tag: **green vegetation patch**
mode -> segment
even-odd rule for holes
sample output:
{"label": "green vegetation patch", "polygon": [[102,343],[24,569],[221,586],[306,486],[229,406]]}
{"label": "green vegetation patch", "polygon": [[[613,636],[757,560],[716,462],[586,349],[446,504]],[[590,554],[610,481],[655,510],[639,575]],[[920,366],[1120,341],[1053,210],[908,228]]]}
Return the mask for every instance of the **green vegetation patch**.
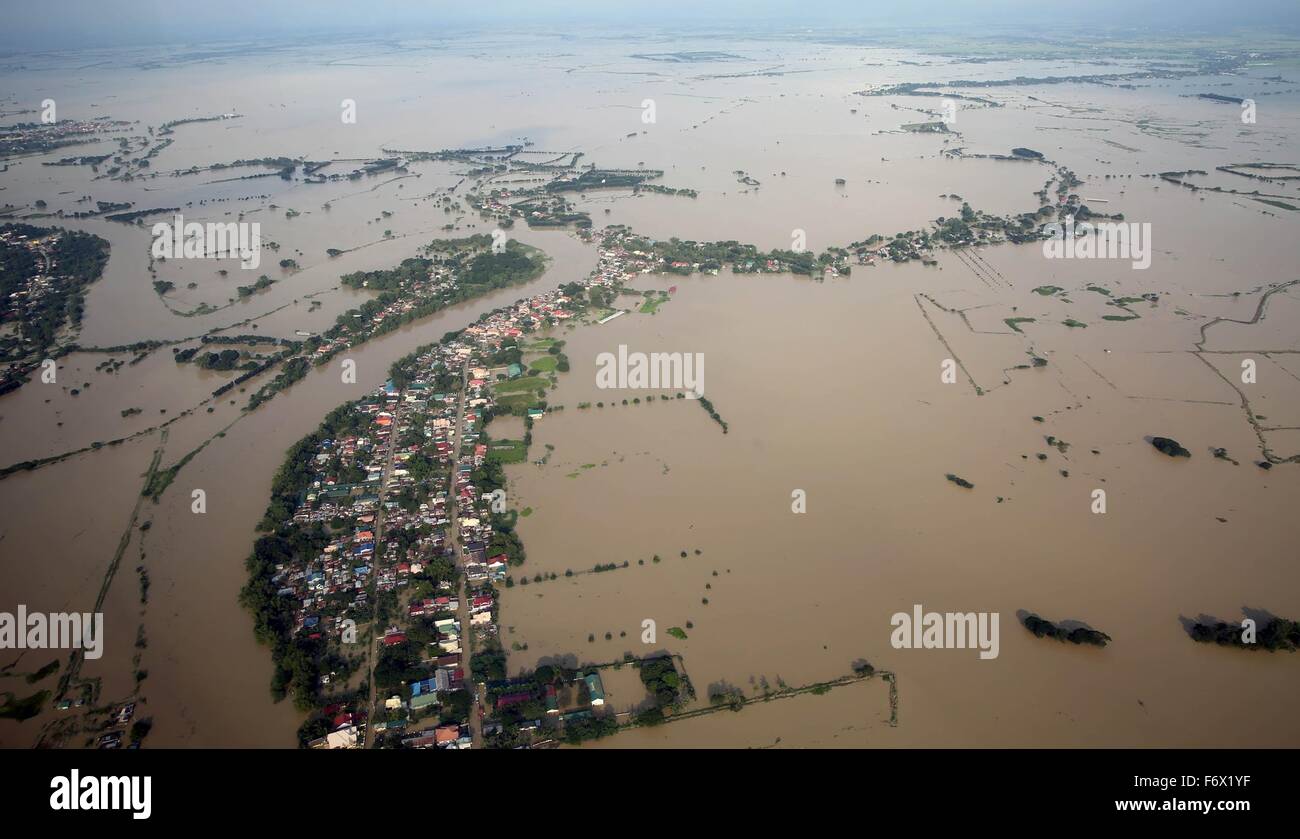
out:
{"label": "green vegetation patch", "polygon": [[1047,435],[1045,439],[1048,445],[1052,446],[1058,449],[1058,451],[1065,455],[1071,445],[1065,441],[1061,440],[1053,435]]}
{"label": "green vegetation patch", "polygon": [[1013,330],[1019,333],[1023,334],[1023,331],[1019,328],[1019,324],[1024,323],[1032,323],[1036,322],[1036,318],[1030,317],[1013,317],[1004,319],[1004,322]]}
{"label": "green vegetation patch", "polygon": [[523,440],[498,439],[491,442],[487,453],[487,459],[493,462],[505,464],[520,463],[525,461],[527,456],[527,448]]}
{"label": "green vegetation patch", "polygon": [[1038,638],[1048,637],[1076,644],[1084,644],[1105,647],[1112,639],[1106,633],[1083,627],[1078,627],[1070,630],[1046,620],[1035,614],[1028,614],[1023,620],[1024,626]]}
{"label": "green vegetation patch", "polygon": [[654,314],[659,306],[666,302],[669,298],[662,293],[654,297],[647,298],[639,309],[639,313],[650,314]]}
{"label": "green vegetation patch", "polygon": [[493,387],[499,395],[519,393],[526,391],[535,392],[546,388],[546,382],[538,376],[527,376],[516,379],[494,383]]}
{"label": "green vegetation patch", "polygon": [[498,407],[509,413],[519,414],[528,409],[542,407],[542,400],[535,394],[526,392],[522,393],[509,394],[498,400]]}
{"label": "green vegetation patch", "polygon": [[[110,248],[106,240],[88,233],[51,228],[40,228],[22,224],[4,224],[0,231],[46,243],[39,249],[15,238],[13,242],[0,244],[0,319],[13,323],[12,333],[0,337],[0,360],[11,361],[31,355],[43,354],[54,344],[58,333],[66,325],[75,328],[80,326],[84,310],[84,297],[88,286],[98,280],[108,260]],[[41,293],[30,297],[25,293],[36,278],[45,272],[47,255],[56,272]]]}
{"label": "green vegetation patch", "polygon": [[1159,436],[1151,438],[1150,443],[1158,450],[1171,457],[1190,457],[1191,453],[1176,440]]}
{"label": "green vegetation patch", "polygon": [[0,706],[0,718],[13,719],[20,722],[35,716],[40,713],[43,706],[50,696],[50,691],[43,690],[23,699],[16,699],[14,694],[10,692],[3,693],[4,701]]}
{"label": "green vegetation patch", "polygon": [[60,667],[60,663],[58,659],[54,659],[36,672],[27,674],[26,678],[27,684],[34,684],[42,680],[57,671]]}
{"label": "green vegetation patch", "polygon": [[1252,650],[1281,651],[1295,652],[1300,646],[1300,623],[1284,618],[1274,618],[1259,627],[1253,642],[1245,639],[1242,624],[1217,621],[1213,623],[1205,622],[1198,622],[1191,627],[1190,634],[1193,640],[1203,643],[1210,643]]}

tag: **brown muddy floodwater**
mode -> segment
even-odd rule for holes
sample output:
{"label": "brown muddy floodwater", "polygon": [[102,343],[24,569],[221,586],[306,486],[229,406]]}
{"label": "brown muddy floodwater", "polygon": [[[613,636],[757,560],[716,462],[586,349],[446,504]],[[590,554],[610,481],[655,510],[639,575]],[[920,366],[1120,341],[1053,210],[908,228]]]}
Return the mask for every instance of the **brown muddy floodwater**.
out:
{"label": "brown muddy floodwater", "polygon": [[[632,312],[603,325],[557,329],[572,364],[533,431],[533,461],[507,470],[529,562],[515,573],[559,577],[504,592],[500,623],[512,673],[549,659],[597,663],[665,649],[679,654],[698,692],[836,680],[862,658],[898,677],[896,726],[883,679],[617,735],[599,746],[828,746],[985,745],[1300,746],[1294,658],[1193,644],[1182,621],[1266,614],[1300,618],[1296,463],[1257,468],[1265,448],[1279,461],[1300,453],[1300,289],[1269,290],[1297,276],[1297,213],[1241,194],[1196,192],[1153,176],[1195,168],[1199,185],[1262,191],[1300,205],[1300,181],[1253,182],[1215,166],[1300,158],[1300,100],[1268,78],[1277,68],[1112,87],[1081,84],[1005,85],[978,90],[999,108],[964,101],[949,132],[914,134],[901,126],[934,119],[932,98],[857,95],[867,88],[909,82],[1113,73],[1137,67],[1136,59],[968,61],[903,49],[792,41],[688,39],[693,48],[736,56],[706,65],[637,59],[648,45],[624,36],[579,40],[494,32],[451,42],[323,45],[196,60],[139,53],[44,57],[5,73],[14,104],[57,96],[62,117],[126,119],[132,135],[171,120],[237,112],[239,119],[180,125],[145,177],[124,183],[81,166],[42,167],[70,151],[7,160],[0,197],[21,220],[95,232],[113,247],[104,277],[89,290],[79,344],[88,350],[222,333],[282,337],[323,330],[369,295],[339,287],[341,273],[392,267],[433,239],[488,232],[473,211],[444,212],[432,199],[465,179],[464,167],[417,161],[405,175],[320,183],[183,174],[192,167],[272,155],[349,162],[399,151],[532,143],[538,152],[584,152],[583,164],[663,169],[662,186],[697,190],[698,198],[599,189],[573,198],[598,226],[625,223],[646,236],[788,248],[801,233],[812,250],[931,226],[969,206],[997,215],[1037,210],[1037,193],[1062,165],[1077,174],[1086,204],[1152,226],[1151,268],[1110,260],[1047,260],[1037,244],[938,252],[936,264],[853,266],[852,276],[819,282],[788,276],[637,277],[632,289],[679,289],[654,315]],[[527,230],[521,222],[510,234],[552,258],[544,277],[438,313],[357,349],[355,386],[327,365],[250,414],[241,409],[262,378],[208,403],[209,393],[233,376],[173,363],[169,344],[111,373],[98,366],[134,353],[79,351],[62,358],[57,385],[31,384],[0,399],[0,467],[127,438],[0,481],[0,609],[90,610],[103,593],[107,652],[80,672],[100,681],[103,702],[140,694],[155,746],[294,746],[299,714],[270,698],[271,661],[236,599],[272,478],[287,450],[333,408],[383,383],[393,360],[522,296],[588,275],[597,251],[568,232]],[[149,263],[149,228],[39,214],[86,210],[81,198],[183,209],[188,221],[259,221],[268,247],[257,270],[218,260]],[[705,391],[730,433],[689,399],[622,405],[644,395],[595,387],[596,356],[618,349],[704,354]],[[918,604],[927,611],[1000,613],[1000,655],[984,662],[975,650],[894,650],[889,618]],[[1018,624],[1021,610],[1097,628],[1114,639],[1103,651],[1034,638]],[[0,746],[31,747],[62,713],[50,708],[30,721],[0,720]],[[1221,90],[1268,93],[1257,125],[1242,125],[1235,108],[1193,98]],[[205,444],[156,503],[139,497],[152,458],[169,466]],[[0,691],[31,694],[22,677],[53,657],[28,653],[0,681]],[[1193,457],[1171,460],[1145,442],[1152,434],[1177,438]],[[1022,145],[1043,152],[1047,162],[984,159]],[[277,282],[245,300],[234,291],[264,273]],[[1245,359],[1259,365],[1253,390],[1233,385]],[[616,682],[610,696],[635,708],[636,683]],[[1150,294],[1122,322],[1112,301]],[[357,123],[340,123],[338,101],[358,101]],[[206,491],[207,514],[190,512],[192,490]],[[953,385],[939,378],[945,359],[960,363]],[[519,436],[521,424],[501,421],[493,436]],[[113,152],[112,136],[75,153]],[[658,627],[654,644],[639,641],[645,619]],[[1091,512],[1096,489],[1106,490],[1107,512]],[[657,102],[657,121],[642,121],[644,99]],[[794,492],[806,493],[806,513],[791,512]]]}
{"label": "brown muddy floodwater", "polygon": [[[1128,354],[1126,360],[1101,361],[1071,347],[1049,352],[1046,369],[1014,371],[1000,388],[1001,369],[1021,362],[1028,337],[967,332],[957,318],[937,320],[988,395],[939,381],[939,363],[947,354],[918,310],[916,294],[945,295],[962,265],[944,258],[940,268],[878,268],[839,282],[725,276],[689,280],[655,316],[635,314],[566,335],[573,370],[550,399],[566,409],[536,423],[534,444],[555,446],[547,466],[511,466],[514,505],[534,508],[518,527],[528,547],[528,573],[559,573],[559,580],[510,589],[503,600],[503,639],[528,646],[510,660],[521,669],[552,656],[604,661],[647,650],[638,639],[643,618],[658,622],[658,646],[681,654],[699,692],[707,685],[805,684],[839,677],[860,657],[898,674],[901,724],[883,725],[879,705],[842,717],[828,697],[803,696],[765,714],[727,714],[726,734],[698,721],[619,736],[611,745],[795,744],[876,745],[1209,745],[1294,743],[1297,734],[1286,694],[1297,678],[1287,656],[1239,655],[1189,642],[1179,617],[1240,614],[1243,607],[1286,613],[1300,607],[1294,558],[1296,475],[1215,461],[1208,449],[1220,446],[1249,458],[1255,439],[1230,388],[1188,355]],[[620,344],[642,351],[703,352],[708,396],[730,427],[726,436],[701,408],[686,400],[611,407],[608,399],[632,394],[594,387],[595,356]],[[996,611],[1002,615],[1000,657],[982,662],[974,650],[894,650],[889,617],[918,603],[934,611]],[[1015,623],[1018,610],[1088,623],[1116,639],[1104,652],[1035,639]],[[1196,452],[1188,463],[1166,459],[1142,438],[1168,432]],[[1144,341],[1173,348],[1186,339],[1186,326],[1143,321]],[[1022,249],[985,253],[1008,278],[1036,255]],[[1131,323],[1100,323],[1106,342],[1120,346]],[[565,578],[564,573],[627,560],[629,568]],[[1180,398],[1161,393],[1170,372],[1185,375]],[[1107,514],[1090,512],[1095,487],[1109,493]],[[807,513],[791,513],[791,492],[806,491]],[[943,479],[951,471],[976,484],[966,492]],[[1088,367],[1089,360],[1119,381],[1123,395]],[[1048,433],[1071,444],[1065,454],[1043,442]],[[693,622],[685,642],[662,633]],[[1008,293],[1029,306],[1027,288]],[[1189,359],[1175,372],[1165,358]]]}
{"label": "brown muddy floodwater", "polygon": [[[266,650],[255,643],[250,617],[238,608],[237,595],[247,577],[242,565],[269,497],[270,482],[289,446],[314,429],[328,411],[383,384],[392,361],[473,321],[480,313],[591,271],[595,251],[563,232],[521,232],[517,238],[544,249],[552,261],[545,275],[524,286],[511,288],[450,308],[369,343],[347,355],[357,363],[357,384],[344,386],[335,367],[317,368],[302,382],[247,416],[238,412],[246,397],[217,400],[217,411],[210,415],[202,410],[170,429],[163,463],[168,465],[230,426],[183,469],[183,477],[155,505],[146,501],[140,522],[153,521],[147,533],[136,532],[112,587],[117,614],[106,610],[105,657],[82,667],[84,677],[103,676],[105,698],[129,696],[137,626],[143,626],[148,645],[141,664],[148,672],[148,711],[156,725],[150,739],[162,746],[292,746],[299,716],[288,703],[270,703],[271,662]],[[0,589],[23,592],[46,610],[69,609],[87,592],[97,592],[139,493],[158,436],[151,435],[0,481],[0,502],[24,527],[6,529],[5,556],[28,557],[27,563],[5,562]],[[23,388],[15,396],[28,410],[16,414],[37,429],[49,417],[74,416],[78,427],[63,434],[69,447],[88,446],[104,427],[118,427],[121,399],[152,408],[153,417],[131,417],[142,425],[164,421],[149,390],[164,375],[176,381],[178,364],[158,352],[137,366],[122,368],[122,380],[75,397],[61,391],[45,404],[40,387]],[[136,567],[143,564],[150,579],[148,608],[142,608]],[[208,513],[196,516],[189,509],[194,488],[206,492]],[[204,383],[177,404],[193,405],[217,385]],[[13,745],[30,745],[7,720],[0,733],[13,732]],[[59,573],[33,577],[33,566],[58,567]],[[33,579],[46,580],[51,590],[33,588]],[[80,374],[74,355],[67,366]]]}

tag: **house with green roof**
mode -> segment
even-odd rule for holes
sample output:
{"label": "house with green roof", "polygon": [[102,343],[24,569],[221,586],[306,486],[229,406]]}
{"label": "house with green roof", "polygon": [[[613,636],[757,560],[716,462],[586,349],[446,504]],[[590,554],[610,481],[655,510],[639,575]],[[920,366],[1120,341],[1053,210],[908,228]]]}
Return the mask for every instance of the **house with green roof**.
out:
{"label": "house with green roof", "polygon": [[600,677],[595,671],[586,675],[583,680],[587,687],[592,706],[603,706],[605,703],[605,695]]}

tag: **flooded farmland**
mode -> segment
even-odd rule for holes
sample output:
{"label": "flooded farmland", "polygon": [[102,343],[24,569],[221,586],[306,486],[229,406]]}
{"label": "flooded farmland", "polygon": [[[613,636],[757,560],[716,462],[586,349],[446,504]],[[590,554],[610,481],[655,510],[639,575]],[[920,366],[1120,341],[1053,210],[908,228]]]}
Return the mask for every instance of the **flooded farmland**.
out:
{"label": "flooded farmland", "polygon": [[[249,555],[285,454],[337,407],[386,387],[394,362],[503,308],[606,271],[601,232],[623,231],[658,242],[737,242],[776,252],[829,254],[810,274],[664,261],[663,271],[629,272],[605,308],[528,334],[561,342],[565,361],[536,416],[500,412],[481,429],[494,439],[531,437],[527,456],[505,466],[505,494],[528,558],[492,590],[508,679],[553,663],[574,669],[666,652],[677,656],[697,695],[669,725],[625,727],[596,747],[1300,746],[1293,657],[1191,641],[1192,623],[1300,616],[1294,508],[1300,493],[1300,321],[1296,235],[1300,181],[1266,168],[1246,176],[1220,167],[1296,161],[1300,94],[1294,59],[1220,73],[1193,48],[1173,62],[1142,55],[1024,57],[1011,48],[977,61],[938,47],[698,34],[682,59],[673,40],[486,32],[453,41],[331,42],[312,49],[241,45],[199,61],[148,49],[4,59],[6,123],[50,97],[65,119],[113,121],[84,144],[6,156],[0,181],[4,221],[92,233],[110,247],[101,278],[86,288],[81,325],[62,334],[53,383],[33,374],[0,402],[0,610],[104,612],[105,656],[74,665],[93,707],[137,702],[152,747],[295,747],[306,713],[268,691],[277,667],[240,600]],[[250,407],[283,366],[251,374],[178,361],[183,349],[239,347],[253,363],[328,332],[382,292],[340,278],[394,268],[432,243],[501,230],[488,210],[556,175],[547,169],[439,153],[517,145],[567,176],[653,170],[659,190],[603,185],[566,194],[585,224],[539,225],[529,204],[504,234],[545,254],[540,275],[464,298],[348,347]],[[1084,204],[1096,220],[1146,225],[1150,259],[1049,258],[1040,238],[928,244],[912,260],[881,252],[924,231],[1030,214],[1041,224]],[[52,695],[34,717],[0,719],[1,746],[92,746],[99,731],[52,698],[73,666],[65,653],[0,650],[0,696]],[[150,226],[175,212],[197,222],[258,222],[265,243],[255,270],[232,259],[155,259]],[[706,401],[599,386],[601,357],[620,350],[702,357]],[[890,618],[919,604],[927,611],[1000,614],[1000,650],[897,648]],[[1027,614],[1108,634],[1104,649],[1036,637],[1021,625]],[[604,676],[611,712],[636,714],[638,682],[628,667]],[[124,142],[148,166],[51,165],[70,155],[113,155]],[[109,220],[94,201],[153,211],[141,224]],[[867,672],[873,677],[764,702],[774,692]],[[1258,101],[1258,121],[1243,123],[1238,105],[1201,97],[1208,90]],[[738,713],[704,713],[711,695],[750,699]],[[1175,439],[1190,456],[1169,458],[1151,439]]]}

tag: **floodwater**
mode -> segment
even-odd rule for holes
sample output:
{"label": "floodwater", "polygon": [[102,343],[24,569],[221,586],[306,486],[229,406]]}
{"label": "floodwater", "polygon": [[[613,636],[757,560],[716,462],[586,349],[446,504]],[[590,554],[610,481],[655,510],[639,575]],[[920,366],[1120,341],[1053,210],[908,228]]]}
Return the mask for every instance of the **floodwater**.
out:
{"label": "floodwater", "polygon": [[[840,282],[723,276],[680,283],[677,296],[654,316],[631,315],[567,336],[573,372],[550,397],[566,409],[535,424],[534,444],[555,446],[547,466],[510,466],[514,504],[534,509],[518,526],[529,552],[528,574],[555,572],[560,579],[506,591],[502,637],[528,647],[510,660],[520,668],[553,656],[603,661],[640,651],[641,620],[656,621],[659,646],[683,654],[695,684],[805,684],[844,676],[857,658],[899,674],[900,726],[864,725],[841,732],[846,720],[812,706],[825,697],[794,699],[745,743],[868,745],[1214,745],[1294,742],[1289,702],[1267,698],[1295,684],[1287,656],[1240,655],[1191,643],[1178,618],[1239,616],[1243,607],[1285,614],[1299,607],[1293,554],[1296,477],[1284,467],[1266,473],[1251,464],[1256,442],[1231,389],[1188,354],[1122,348],[1134,323],[1097,323],[1111,354],[1067,345],[1067,326],[1047,326],[1032,339],[1049,366],[1009,373],[1011,384],[999,386],[1001,369],[1025,362],[1026,337],[964,333],[959,318],[935,319],[987,394],[940,382],[939,364],[948,354],[918,311],[915,294],[943,295],[961,266],[945,258],[938,269],[890,267]],[[610,407],[628,393],[595,388],[595,355],[623,344],[633,351],[701,352],[706,360],[706,395],[730,426],[725,436],[701,408],[684,399]],[[929,611],[995,611],[1001,614],[1000,656],[983,662],[975,650],[894,650],[889,617],[920,603]],[[1116,640],[1102,652],[1036,639],[1015,623],[1020,609],[1101,628]],[[694,721],[654,732],[621,735],[614,744],[708,744],[709,729]],[[1152,433],[1175,437],[1195,453],[1187,463],[1166,458],[1142,440]],[[1183,324],[1144,323],[1145,341],[1179,346]],[[984,254],[1007,277],[1027,268],[1024,249]],[[626,561],[629,568],[565,578],[564,571]],[[1107,491],[1107,513],[1092,514],[1092,491]],[[944,480],[950,471],[976,484],[967,492]],[[1240,467],[1210,457],[1215,446],[1243,461]],[[795,490],[806,492],[807,513],[791,512]],[[1071,444],[1064,454],[1044,442],[1048,433]],[[683,642],[662,633],[694,623]],[[743,326],[728,315],[744,299]],[[1170,375],[1180,378],[1178,393],[1165,396]],[[824,726],[805,737],[810,713]],[[1006,296],[1031,304],[1024,288]],[[607,406],[574,411],[579,401]]]}
{"label": "floodwater", "polygon": [[[553,657],[599,662],[661,648],[680,653],[696,687],[804,684],[841,677],[859,658],[898,675],[898,726],[881,680],[617,736],[601,745],[1300,745],[1290,702],[1300,681],[1290,657],[1204,647],[1188,640],[1179,618],[1300,614],[1294,509],[1300,487],[1294,462],[1259,470],[1260,441],[1231,382],[1246,357],[1259,363],[1250,402],[1275,457],[1300,454],[1300,317],[1293,289],[1271,295],[1263,319],[1248,325],[1266,288],[1296,277],[1295,213],[1237,195],[1192,192],[1148,176],[1165,170],[1207,170],[1198,183],[1298,197],[1294,182],[1260,183],[1214,171],[1230,162],[1295,160],[1300,113],[1294,92],[1261,98],[1259,124],[1241,125],[1235,108],[1186,97],[1223,79],[1164,80],[1127,89],[1062,84],[977,90],[1005,107],[960,109],[951,135],[901,133],[933,100],[855,95],[870,84],[1114,72],[1068,61],[965,63],[903,50],[768,41],[698,42],[740,56],[720,64],[645,61],[642,41],[525,38],[498,32],[458,41],[243,51],[202,61],[112,52],[88,61],[53,57],[6,69],[6,113],[54,96],[65,119],[105,115],[146,125],[234,111],[241,119],[180,126],[151,168],[162,176],[123,183],[41,161],[110,150],[110,143],[10,161],[0,180],[0,204],[77,211],[77,197],[182,207],[188,221],[256,220],[279,247],[250,272],[230,262],[169,261],[152,266],[177,287],[164,303],[151,287],[148,230],[97,220],[49,221],[107,237],[113,250],[104,278],[88,291],[82,347],[190,339],[213,330],[287,337],[324,328],[367,295],[339,288],[339,274],[392,266],[434,238],[487,231],[478,217],[438,209],[429,197],[461,180],[454,166],[414,163],[409,174],[323,184],[165,174],[211,163],[280,155],[318,160],[531,140],[540,151],[584,151],[584,164],[664,169],[663,185],[698,190],[697,199],[609,190],[577,199],[598,224],[624,223],[649,236],[789,246],[800,231],[812,250],[917,228],[970,206],[997,214],[1034,210],[1051,164],[943,157],[945,149],[996,155],[1024,145],[1075,171],[1088,204],[1152,225],[1153,261],[1145,272],[1113,260],[1047,260],[1038,245],[985,247],[972,256],[940,252],[937,265],[855,266],[851,277],[820,282],[788,276],[640,277],[636,289],[679,288],[659,311],[557,332],[573,365],[549,400],[566,409],[535,424],[534,447],[555,446],[547,464],[509,467],[511,505],[535,511],[519,522],[533,573],[560,577],[504,593],[501,626],[514,671]],[[326,366],[248,415],[239,410],[260,378],[208,404],[208,394],[231,376],[173,363],[168,346],[111,373],[95,366],[133,353],[76,352],[62,359],[58,385],[31,384],[0,399],[0,466],[139,435],[0,482],[0,584],[4,609],[91,610],[126,528],[136,525],[105,598],[107,653],[83,667],[107,700],[140,692],[158,746],[293,746],[298,714],[269,697],[271,666],[236,598],[272,477],[288,448],[334,407],[382,383],[393,360],[511,300],[588,274],[596,251],[565,232],[517,228],[510,233],[552,258],[543,278],[447,310],[358,348],[355,386]],[[634,351],[700,352],[706,360],[706,395],[729,425],[729,434],[687,399],[616,407],[637,395],[595,388],[596,356],[622,344]],[[917,604],[929,611],[999,612],[1000,656],[983,662],[975,650],[893,650],[889,616]],[[1036,639],[1017,624],[1019,610],[1097,627],[1115,639],[1104,651]],[[135,503],[159,443],[165,467],[206,443],[157,502]],[[31,746],[59,711],[22,723],[0,720],[0,745]],[[1159,302],[1130,305],[1139,320],[1103,321],[1117,310],[1088,285]],[[1194,456],[1169,460],[1143,440],[1152,434],[1177,438]],[[276,284],[234,304],[235,289],[265,272]],[[954,385],[939,379],[946,358],[962,362]],[[357,123],[340,122],[341,99],[357,101]],[[14,671],[37,670],[47,659],[28,652]],[[24,697],[34,689],[11,676],[0,687]],[[207,513],[190,512],[192,490],[205,490]],[[640,644],[644,619],[658,626],[654,646]],[[1094,489],[1107,491],[1107,513],[1092,513]],[[791,512],[794,491],[806,492],[807,513]],[[563,575],[626,560],[627,569]],[[949,472],[975,483],[966,491],[944,479]]]}

